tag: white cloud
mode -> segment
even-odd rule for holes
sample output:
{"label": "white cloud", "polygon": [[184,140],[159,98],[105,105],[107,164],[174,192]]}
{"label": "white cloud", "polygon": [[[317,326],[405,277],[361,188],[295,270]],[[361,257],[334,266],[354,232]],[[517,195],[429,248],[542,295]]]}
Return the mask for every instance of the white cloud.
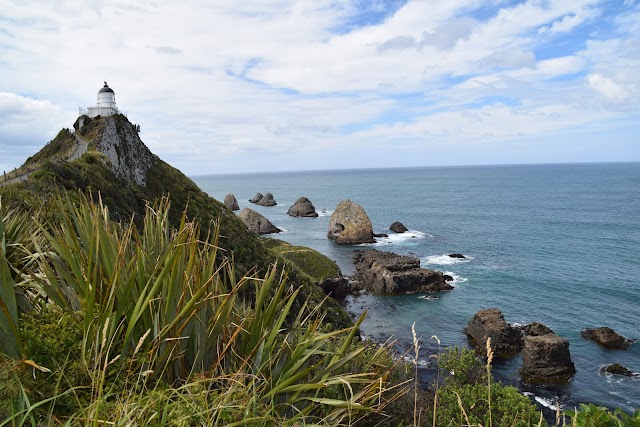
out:
{"label": "white cloud", "polygon": [[609,100],[615,103],[623,103],[628,99],[629,93],[623,86],[606,77],[599,74],[590,74],[585,78],[590,86]]}
{"label": "white cloud", "polygon": [[[60,127],[72,125],[77,107],[92,104],[103,79],[116,91],[117,104],[142,126],[142,138],[158,155],[199,172],[206,172],[208,157],[224,155],[229,164],[245,165],[246,156],[278,157],[360,142],[361,135],[390,145],[396,131],[403,139],[420,145],[429,133],[455,144],[458,138],[478,137],[515,138],[582,126],[586,117],[627,117],[638,112],[640,85],[636,70],[640,68],[640,15],[633,3],[625,13],[600,25],[596,38],[575,30],[602,18],[607,2],[593,0],[505,1],[455,0],[444,2],[410,1],[375,25],[359,25],[359,2],[348,0],[311,0],[140,2],[24,2],[0,1],[0,16],[11,17],[3,22],[6,32],[0,31],[0,91],[25,96],[0,102],[0,123],[11,123],[10,113],[27,129],[11,131],[41,145]],[[372,11],[386,10],[384,2],[372,4]]]}
{"label": "white cloud", "polygon": [[[0,170],[10,170],[22,164],[27,157],[35,153],[44,143],[53,138],[62,127],[71,127],[74,117],[49,101],[38,100],[8,92],[0,92],[0,149],[4,150],[0,161]],[[11,149],[1,148],[6,145]]]}

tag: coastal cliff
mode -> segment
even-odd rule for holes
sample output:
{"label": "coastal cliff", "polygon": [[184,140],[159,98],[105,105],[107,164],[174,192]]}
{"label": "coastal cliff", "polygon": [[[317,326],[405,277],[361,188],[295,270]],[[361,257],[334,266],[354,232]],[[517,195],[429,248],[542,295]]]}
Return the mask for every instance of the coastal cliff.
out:
{"label": "coastal cliff", "polygon": [[[240,219],[222,203],[206,194],[188,177],[153,154],[140,138],[135,126],[123,115],[119,114],[114,116],[76,121],[76,133],[67,130],[61,131],[58,140],[65,142],[64,150],[73,149],[74,137],[88,144],[88,150],[77,159],[68,161],[55,161],[61,148],[53,149],[61,144],[47,144],[40,152],[32,157],[39,160],[40,167],[30,174],[26,181],[0,188],[0,193],[6,206],[19,206],[30,209],[45,209],[53,195],[59,194],[77,201],[81,192],[96,200],[101,199],[109,209],[109,213],[114,220],[127,223],[132,220],[137,226],[141,227],[146,205],[164,196],[170,197],[169,219],[174,228],[180,224],[184,212],[190,220],[197,220],[201,226],[201,238],[208,238],[211,224],[219,224],[220,257],[234,260],[236,274],[241,275],[253,269],[263,273],[278,259],[278,255],[271,252],[263,243],[263,239],[250,231]],[[324,292],[304,274],[300,274],[298,269],[290,269],[285,265],[290,282],[300,289],[300,300],[308,298],[318,304],[325,298]],[[325,305],[328,321],[334,324],[346,326],[352,324],[351,318],[337,302],[329,299]]]}

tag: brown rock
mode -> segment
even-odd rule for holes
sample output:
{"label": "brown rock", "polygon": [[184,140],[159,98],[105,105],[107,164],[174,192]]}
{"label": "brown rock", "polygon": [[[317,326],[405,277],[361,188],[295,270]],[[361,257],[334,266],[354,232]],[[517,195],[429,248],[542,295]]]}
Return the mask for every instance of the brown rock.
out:
{"label": "brown rock", "polygon": [[310,200],[305,197],[300,197],[288,210],[288,215],[295,217],[319,217],[313,205]]}
{"label": "brown rock", "polygon": [[533,336],[538,336],[555,333],[549,328],[543,324],[537,322],[533,322],[523,327],[522,326],[522,330],[526,335]]}
{"label": "brown rock", "polygon": [[373,231],[371,222],[363,208],[350,200],[346,200],[339,203],[335,211],[331,214],[327,237],[339,244],[348,244],[371,243],[375,242],[373,235]]}
{"label": "brown rock", "polygon": [[605,374],[605,373],[622,376],[633,377],[638,376],[638,374],[631,371],[625,367],[617,363],[604,366],[600,369],[600,373]]}
{"label": "brown rock", "polygon": [[224,201],[224,205],[230,210],[235,211],[239,210],[239,206],[237,200],[233,194],[230,193],[225,196]]}
{"label": "brown rock", "polygon": [[277,205],[277,204],[272,194],[273,193],[267,193],[255,204],[262,206],[273,206]]}
{"label": "brown rock", "polygon": [[397,222],[392,223],[390,227],[390,230],[395,232],[398,233],[403,233],[408,231],[408,230],[401,222],[395,221]]}
{"label": "brown rock", "polygon": [[254,204],[260,201],[264,196],[259,192],[251,199],[249,199],[249,202]]}
{"label": "brown rock", "polygon": [[238,216],[244,222],[248,229],[258,234],[265,234],[278,233],[282,231],[274,226],[267,218],[260,214],[248,208],[244,208]]}
{"label": "brown rock", "polygon": [[569,380],[575,373],[575,367],[571,359],[568,341],[554,334],[547,334],[538,336],[527,336],[524,340],[524,346],[522,354],[522,365],[521,372],[524,380],[531,383],[563,382]]}
{"label": "brown rock", "polygon": [[626,338],[616,333],[615,331],[608,327],[602,327],[594,329],[584,329],[581,334],[583,338],[593,340],[603,347],[610,349],[626,349],[634,341]]}
{"label": "brown rock", "polygon": [[356,268],[355,279],[363,286],[370,291],[379,294],[393,294],[427,292],[436,292],[454,289],[447,282],[442,272],[421,268],[419,259],[415,257],[402,255],[370,249],[370,250],[357,251],[354,255],[354,261]]}
{"label": "brown rock", "polygon": [[487,339],[491,337],[491,347],[496,358],[506,358],[518,353],[523,347],[521,332],[518,329],[509,325],[505,320],[500,310],[496,308],[481,310],[468,322],[465,332],[469,339],[470,343],[477,353],[483,356],[487,356],[486,345]]}
{"label": "brown rock", "polygon": [[346,296],[346,295],[351,293],[351,286],[349,280],[343,276],[336,278],[330,278],[326,279],[318,285],[324,290],[325,294],[332,296],[334,299],[343,300]]}

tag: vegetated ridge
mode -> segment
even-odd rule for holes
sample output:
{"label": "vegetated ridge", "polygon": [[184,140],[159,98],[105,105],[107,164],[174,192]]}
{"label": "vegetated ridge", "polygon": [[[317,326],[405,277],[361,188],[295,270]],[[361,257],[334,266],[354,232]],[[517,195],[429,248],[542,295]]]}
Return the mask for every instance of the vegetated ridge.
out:
{"label": "vegetated ridge", "polygon": [[[42,209],[54,195],[62,194],[76,201],[81,192],[97,201],[99,197],[108,208],[112,219],[123,222],[132,221],[139,226],[144,215],[146,205],[166,195],[171,199],[169,219],[173,227],[179,225],[183,212],[200,223],[203,239],[209,233],[211,224],[219,223],[220,230],[219,243],[221,256],[233,259],[237,274],[242,275],[255,269],[262,274],[277,260],[286,267],[289,283],[301,287],[300,302],[309,297],[315,305],[326,298],[321,289],[315,285],[325,277],[316,277],[295,267],[281,256],[272,242],[265,246],[263,239],[247,229],[240,219],[220,202],[209,196],[184,174],[152,153],[141,140],[135,126],[122,113],[109,117],[98,117],[91,119],[87,116],[80,117],[74,124],[75,133],[69,129],[62,129],[54,139],[26,161],[24,166],[38,164],[39,168],[30,174],[28,180],[0,189],[5,204],[22,206],[28,209]],[[334,300],[328,298],[325,304],[327,322],[339,326],[349,326],[353,322],[343,308]],[[56,161],[73,149],[78,140],[88,143],[88,151],[75,161]],[[316,251],[308,250],[306,254],[312,265],[314,259],[324,259],[319,263],[332,262]]]}

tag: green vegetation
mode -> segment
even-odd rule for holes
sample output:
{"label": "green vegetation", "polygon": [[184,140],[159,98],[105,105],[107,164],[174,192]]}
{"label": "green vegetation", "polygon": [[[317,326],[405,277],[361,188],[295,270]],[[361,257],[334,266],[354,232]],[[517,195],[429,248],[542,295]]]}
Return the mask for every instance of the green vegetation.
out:
{"label": "green vegetation", "polygon": [[27,159],[23,165],[13,170],[0,175],[0,184],[19,177],[25,180],[26,175],[38,170],[45,162],[59,162],[70,158],[75,151],[77,146],[76,141],[70,129],[62,129],[54,139],[48,143],[37,153]]}
{"label": "green vegetation", "polygon": [[25,165],[36,164],[41,164],[47,161],[51,161],[55,159],[59,159],[68,158],[75,149],[76,147],[76,141],[71,130],[69,129],[62,129],[53,140],[48,143],[37,153],[26,160]]}
{"label": "green vegetation", "polygon": [[308,247],[295,246],[283,241],[275,239],[267,238],[264,242],[266,247],[274,257],[280,259],[287,265],[293,269],[301,276],[314,283],[319,283],[326,279],[340,277],[341,273],[339,268],[336,263],[320,253]]}
{"label": "green vegetation", "polygon": [[[105,205],[82,198],[78,206],[67,201],[59,223],[34,223],[46,240],[23,255],[37,261],[23,274],[25,280],[11,289],[16,293],[24,286],[47,300],[34,299],[35,312],[23,313],[20,330],[2,341],[13,343],[14,357],[3,360],[1,374],[10,386],[3,390],[7,403],[3,409],[15,424],[52,418],[72,424],[153,423],[170,413],[182,422],[212,425],[251,420],[248,424],[317,423],[335,425],[361,417],[387,403],[389,367],[384,348],[363,356],[367,347],[353,345],[360,319],[355,326],[327,332],[321,329],[323,318],[319,308],[306,303],[297,311],[291,311],[299,290],[291,290],[273,267],[264,276],[246,275],[236,281],[231,262],[218,258],[217,228],[207,240],[201,240],[199,226],[183,217],[177,230],[169,226],[169,203],[165,198],[153,207],[148,205],[141,229],[111,221]],[[3,305],[12,312],[20,311],[15,298],[3,293]],[[239,296],[243,287],[253,287],[253,299],[250,303]],[[359,372],[349,372],[344,368],[358,360]]]}
{"label": "green vegetation", "polygon": [[636,427],[640,426],[640,409],[635,411],[633,415],[624,414],[619,408],[612,412],[606,408],[597,406],[593,404],[580,404],[580,410],[570,411],[565,415],[570,418],[572,426],[583,427]]}
{"label": "green vegetation", "polygon": [[[240,425],[475,426],[547,426],[534,405],[514,388],[495,382],[491,373],[491,348],[485,364],[469,349],[450,348],[438,356],[438,379],[425,387],[417,382],[420,339],[416,338],[413,364],[393,353],[392,344],[381,346],[359,340],[358,330],[362,317],[354,323],[336,301],[325,296],[317,283],[341,273],[335,263],[317,252],[273,239],[263,239],[248,231],[235,215],[205,193],[178,170],[159,160],[149,169],[146,188],[116,177],[101,153],[92,150],[73,162],[50,161],[74,137],[65,129],[31,161],[43,162],[26,182],[0,188],[0,426],[45,425]],[[632,416],[584,404],[579,410],[561,414],[556,425],[595,426],[640,426],[640,411]],[[86,120],[80,134],[94,147],[104,127],[104,119]]]}

